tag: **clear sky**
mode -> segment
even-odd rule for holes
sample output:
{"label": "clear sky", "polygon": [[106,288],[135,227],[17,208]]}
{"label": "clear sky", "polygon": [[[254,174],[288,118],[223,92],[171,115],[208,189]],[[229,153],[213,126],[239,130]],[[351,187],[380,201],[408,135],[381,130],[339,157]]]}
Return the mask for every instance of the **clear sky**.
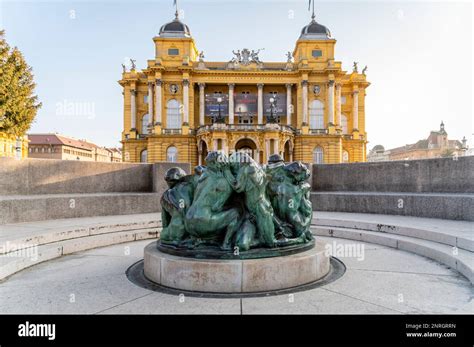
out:
{"label": "clear sky", "polygon": [[[316,21],[327,26],[336,40],[336,60],[343,61],[343,69],[350,71],[353,61],[358,61],[360,69],[368,64],[367,78],[372,84],[367,91],[366,115],[369,149],[379,143],[388,148],[413,143],[439,128],[440,120],[444,121],[450,139],[461,139],[464,135],[473,147],[473,66],[473,6],[470,2],[320,1],[316,1]],[[93,141],[100,145],[118,146],[122,129],[123,110],[121,88],[117,82],[121,76],[121,64],[130,57],[136,59],[138,68],[146,68],[146,60],[154,57],[153,37],[158,33],[160,26],[174,18],[173,0],[135,1],[0,1],[0,28],[5,29],[8,43],[20,49],[33,69],[37,84],[37,93],[43,105],[30,132],[56,132]],[[183,20],[190,28],[199,50],[203,50],[208,61],[226,61],[232,58],[232,50],[265,48],[260,55],[262,61],[286,61],[285,53],[293,49],[301,29],[310,19],[307,0],[179,0]]]}

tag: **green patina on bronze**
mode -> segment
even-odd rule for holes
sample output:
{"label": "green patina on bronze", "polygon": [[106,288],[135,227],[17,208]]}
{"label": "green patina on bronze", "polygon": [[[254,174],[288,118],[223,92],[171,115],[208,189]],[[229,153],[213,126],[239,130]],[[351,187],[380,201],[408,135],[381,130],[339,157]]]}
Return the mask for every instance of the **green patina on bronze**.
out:
{"label": "green patina on bronze", "polygon": [[170,187],[161,197],[163,228],[158,246],[160,250],[171,253],[199,258],[251,258],[268,257],[297,252],[298,248],[305,249],[315,243],[310,228],[312,209],[310,198],[310,185],[305,181],[311,176],[306,166],[300,162],[285,164],[279,155],[271,156],[268,165],[262,167],[246,153],[237,152],[228,157],[223,152],[210,152],[206,158],[207,167],[197,166],[193,175],[186,175],[181,168],[173,168],[167,171],[165,179]]}

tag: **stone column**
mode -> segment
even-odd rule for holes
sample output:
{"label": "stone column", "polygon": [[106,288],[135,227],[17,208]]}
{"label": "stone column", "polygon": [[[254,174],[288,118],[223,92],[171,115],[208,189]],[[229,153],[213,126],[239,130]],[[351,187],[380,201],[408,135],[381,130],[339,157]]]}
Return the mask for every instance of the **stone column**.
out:
{"label": "stone column", "polygon": [[136,97],[137,93],[135,89],[132,89],[131,92],[131,130],[134,131],[136,130]]}
{"label": "stone column", "polygon": [[328,113],[329,125],[334,125],[335,123],[334,110],[334,80],[330,80],[328,84],[328,104],[329,102],[328,109]]}
{"label": "stone column", "polygon": [[358,101],[359,91],[353,91],[353,128],[354,130],[358,130],[359,124],[358,124],[359,119],[358,110]]}
{"label": "stone column", "polygon": [[259,148],[255,149],[253,155],[254,153],[254,158],[253,158],[258,164],[260,160],[259,156],[260,158],[259,153],[259,149],[257,149]]}
{"label": "stone column", "polygon": [[270,141],[269,139],[265,139],[265,144],[266,156],[266,160],[268,161],[270,154]]}
{"label": "stone column", "polygon": [[199,83],[199,125],[202,126],[205,124],[205,83]]}
{"label": "stone column", "polygon": [[258,89],[258,125],[263,124],[263,84],[259,84],[257,85]]}
{"label": "stone column", "polygon": [[273,154],[280,154],[279,149],[279,139],[275,139],[274,142]]}
{"label": "stone column", "polygon": [[153,84],[152,82],[148,82],[148,117],[149,117],[147,126],[149,129],[151,125],[152,127],[153,121]]}
{"label": "stone column", "polygon": [[341,127],[342,120],[341,119],[341,85],[342,84],[338,83],[336,85],[336,122],[339,128],[340,127]]}
{"label": "stone column", "polygon": [[217,151],[218,149],[218,139],[214,139],[213,142],[213,151]]}
{"label": "stone column", "polygon": [[227,139],[222,139],[222,151],[226,154],[228,153],[227,148]]}
{"label": "stone column", "polygon": [[287,94],[287,125],[290,126],[291,126],[292,115],[293,111],[292,100],[292,84],[286,84]]}
{"label": "stone column", "polygon": [[307,80],[303,80],[302,83],[302,109],[303,123],[304,125],[308,125],[308,82]]}
{"label": "stone column", "polygon": [[183,124],[188,125],[189,125],[189,81],[188,79],[184,79],[183,82],[183,114],[184,112],[183,119]]}
{"label": "stone column", "polygon": [[234,124],[234,90],[235,84],[231,83],[228,84],[229,88],[228,95],[229,101],[228,99],[229,118],[229,124]]}
{"label": "stone column", "polygon": [[157,125],[161,125],[162,121],[162,80],[160,79],[156,79],[155,86],[155,124]]}

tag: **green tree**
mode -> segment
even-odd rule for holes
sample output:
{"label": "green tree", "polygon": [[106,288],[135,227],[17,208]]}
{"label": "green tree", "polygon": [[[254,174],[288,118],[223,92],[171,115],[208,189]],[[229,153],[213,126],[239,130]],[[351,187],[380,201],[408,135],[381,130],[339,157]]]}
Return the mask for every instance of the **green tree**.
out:
{"label": "green tree", "polygon": [[30,127],[41,105],[38,101],[38,97],[34,94],[35,84],[33,80],[32,68],[28,66],[22,54],[16,47],[11,50],[5,39],[5,33],[2,29],[0,32],[0,131],[17,136],[23,136]]}

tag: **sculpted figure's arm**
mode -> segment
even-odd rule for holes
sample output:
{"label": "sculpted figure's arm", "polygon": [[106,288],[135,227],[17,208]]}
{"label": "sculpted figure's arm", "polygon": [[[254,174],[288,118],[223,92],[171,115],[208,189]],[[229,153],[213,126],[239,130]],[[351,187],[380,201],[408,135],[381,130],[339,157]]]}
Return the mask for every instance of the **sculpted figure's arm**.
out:
{"label": "sculpted figure's arm", "polygon": [[164,228],[168,226],[171,220],[171,217],[167,211],[163,209],[162,212],[161,216],[162,218],[162,225]]}
{"label": "sculpted figure's arm", "polygon": [[229,167],[225,167],[223,170],[224,177],[225,177],[229,184],[233,187],[237,184],[236,180],[234,176],[231,172]]}
{"label": "sculpted figure's arm", "polygon": [[236,182],[234,186],[233,187],[235,191],[239,193],[244,191],[247,183],[247,176],[248,178],[247,171],[247,167],[242,167],[239,171],[236,178]]}
{"label": "sculpted figure's arm", "polygon": [[246,184],[247,177],[246,172],[245,174],[246,169],[242,167],[239,171],[236,178],[233,174],[232,174],[229,167],[224,168],[224,176],[235,191],[240,193],[240,192],[244,191]]}

